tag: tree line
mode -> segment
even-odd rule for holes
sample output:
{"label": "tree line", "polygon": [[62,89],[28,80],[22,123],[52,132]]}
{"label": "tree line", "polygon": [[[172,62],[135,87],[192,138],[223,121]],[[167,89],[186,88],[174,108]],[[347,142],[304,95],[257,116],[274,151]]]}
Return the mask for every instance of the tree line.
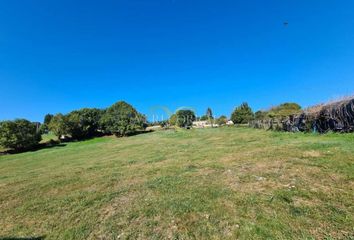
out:
{"label": "tree line", "polygon": [[39,129],[37,124],[24,119],[17,119],[13,121],[4,121],[0,122],[0,145],[6,148],[13,149],[17,151],[23,151],[31,149],[38,145],[41,140],[41,135],[50,131],[57,136],[59,140],[69,139],[72,140],[81,140],[103,135],[129,136],[145,129],[146,125],[146,117],[140,113],[131,105],[123,101],[119,101],[106,109],[88,108],[84,108],[79,110],[75,110],[65,115],[60,113],[55,115],[47,114],[42,125]]}
{"label": "tree line", "polygon": [[[42,134],[50,132],[56,135],[59,140],[81,140],[104,135],[115,135],[119,137],[132,135],[144,131],[148,124],[146,117],[140,113],[131,105],[123,101],[120,101],[105,109],[86,108],[75,110],[67,114],[47,114],[44,118],[43,124],[40,126],[25,119],[17,119],[13,121],[4,121],[0,122],[0,146],[18,151],[22,151],[34,148],[40,143]],[[293,113],[301,109],[299,105],[291,103],[283,104],[268,111],[259,111],[254,113],[248,104],[245,102],[235,108],[231,115],[230,120],[235,124],[246,124],[255,119],[260,119]],[[229,119],[223,115],[218,118],[214,118],[211,108],[208,108],[205,115],[197,117],[193,110],[187,109],[178,110],[176,113],[170,116],[169,120],[160,122],[161,126],[177,126],[183,128],[190,128],[195,120],[208,121],[213,124],[224,125]]]}

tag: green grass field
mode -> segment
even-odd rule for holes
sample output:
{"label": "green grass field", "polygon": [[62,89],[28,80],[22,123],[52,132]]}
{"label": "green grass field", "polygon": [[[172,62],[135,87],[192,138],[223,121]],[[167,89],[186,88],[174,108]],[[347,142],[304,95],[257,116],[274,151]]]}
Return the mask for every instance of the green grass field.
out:
{"label": "green grass field", "polygon": [[354,134],[333,134],[323,135],[280,133],[244,128],[220,128],[182,131],[162,131],[125,138],[104,137],[26,153],[0,156],[0,238],[39,237],[46,239],[354,239]]}

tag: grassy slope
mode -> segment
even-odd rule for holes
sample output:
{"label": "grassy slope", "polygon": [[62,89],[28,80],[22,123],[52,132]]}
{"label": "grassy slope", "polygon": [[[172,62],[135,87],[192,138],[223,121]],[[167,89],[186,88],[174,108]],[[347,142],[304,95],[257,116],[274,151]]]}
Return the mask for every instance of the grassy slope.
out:
{"label": "grassy slope", "polygon": [[354,193],[354,135],[339,135],[333,134],[321,136],[270,132],[252,129],[222,128],[218,129],[205,129],[175,132],[171,131],[153,133],[118,139],[111,137],[99,138],[87,141],[67,144],[67,146],[14,155],[0,156],[0,237],[44,236],[48,239],[106,239],[123,238],[157,239],[161,238],[234,239],[279,239],[348,238],[353,237],[354,215],[353,203]]}

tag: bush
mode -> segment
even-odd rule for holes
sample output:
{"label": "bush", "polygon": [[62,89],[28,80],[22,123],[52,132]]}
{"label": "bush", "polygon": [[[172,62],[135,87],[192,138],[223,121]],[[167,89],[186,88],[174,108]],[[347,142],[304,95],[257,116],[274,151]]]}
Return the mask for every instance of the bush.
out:
{"label": "bush", "polygon": [[301,107],[299,104],[295,103],[284,103],[277,106],[273,107],[267,111],[257,111],[255,114],[255,120],[264,120],[275,119],[282,120],[292,115],[297,115],[301,114]]}
{"label": "bush", "polygon": [[235,109],[231,116],[231,120],[236,124],[236,123],[241,124],[249,123],[254,117],[254,115],[251,108],[249,107],[248,103],[245,102]]}
{"label": "bush", "polygon": [[290,116],[290,115],[299,114],[301,113],[301,107],[299,104],[295,103],[283,103],[278,106],[274,107],[269,110],[268,115],[271,118],[275,118],[282,119],[282,118]]}
{"label": "bush", "polygon": [[202,121],[208,121],[209,119],[207,115],[202,115],[204,116],[201,116],[199,120]]}
{"label": "bush", "polygon": [[106,110],[100,121],[102,127],[106,133],[114,134],[117,136],[125,136],[134,134],[140,130],[144,130],[145,117],[141,114],[129,104],[123,101],[121,101],[114,104]]}
{"label": "bush", "polygon": [[169,122],[171,126],[175,126],[177,122],[177,115],[176,114],[172,114],[170,117]]}
{"label": "bush", "polygon": [[177,118],[176,122],[177,126],[187,128],[191,127],[196,118],[194,112],[190,110],[180,110],[176,112],[176,118]]}
{"label": "bush", "polygon": [[257,111],[255,114],[255,120],[262,120],[266,118],[267,118],[268,114],[267,112],[263,111]]}
{"label": "bush", "polygon": [[16,150],[27,150],[32,148],[39,144],[41,140],[41,135],[38,128],[37,130],[37,125],[27,120],[23,119],[18,119],[14,121],[6,121],[0,122],[0,145],[6,148],[10,148]]}
{"label": "bush", "polygon": [[216,123],[221,126],[226,124],[227,122],[227,117],[223,115],[221,116],[218,118],[217,117]]}

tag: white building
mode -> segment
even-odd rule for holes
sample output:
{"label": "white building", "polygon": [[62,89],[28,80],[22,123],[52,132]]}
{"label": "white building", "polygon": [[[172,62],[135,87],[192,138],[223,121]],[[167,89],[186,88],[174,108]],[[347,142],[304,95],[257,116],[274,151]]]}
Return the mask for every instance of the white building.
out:
{"label": "white building", "polygon": [[226,125],[234,125],[234,122],[232,120],[228,120],[226,123]]}
{"label": "white building", "polygon": [[212,124],[207,121],[194,121],[193,124],[193,128],[204,128],[213,127],[217,127],[220,125],[216,124]]}

